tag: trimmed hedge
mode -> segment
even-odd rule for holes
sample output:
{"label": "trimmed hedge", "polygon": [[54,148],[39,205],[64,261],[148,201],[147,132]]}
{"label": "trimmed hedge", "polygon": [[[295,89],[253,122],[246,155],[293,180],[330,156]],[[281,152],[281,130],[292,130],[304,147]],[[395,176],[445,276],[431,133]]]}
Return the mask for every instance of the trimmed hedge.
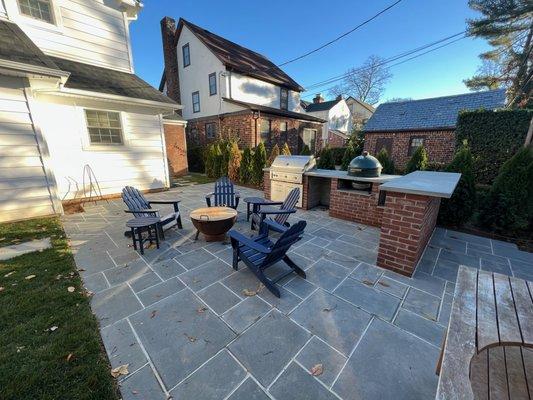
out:
{"label": "trimmed hedge", "polygon": [[474,172],[476,183],[492,184],[503,164],[523,145],[528,129],[530,121],[533,116],[533,110],[514,109],[512,110],[498,110],[494,111],[488,110],[464,111],[459,114],[456,129],[456,147],[459,148],[462,144],[466,140],[475,159]]}
{"label": "trimmed hedge", "polygon": [[189,171],[194,172],[205,173],[204,152],[204,148],[200,146],[196,145],[190,145],[187,149],[187,157],[188,167]]}
{"label": "trimmed hedge", "polygon": [[394,174],[395,170],[394,161],[390,158],[388,153],[386,149],[382,148],[378,153],[376,157],[382,166],[383,167],[382,172],[384,174]]}
{"label": "trimmed hedge", "polygon": [[336,165],[342,165],[342,160],[347,147],[335,147],[330,149],[331,151],[335,166]]}
{"label": "trimmed hedge", "polygon": [[331,149],[327,146],[325,148],[321,150],[318,161],[317,166],[317,167],[321,169],[325,169],[334,170],[335,168],[335,164],[333,156]]}
{"label": "trimmed hedge", "polygon": [[427,169],[428,163],[428,157],[427,152],[423,146],[419,146],[413,154],[411,158],[408,162],[405,171],[405,175],[418,170],[423,171]]}

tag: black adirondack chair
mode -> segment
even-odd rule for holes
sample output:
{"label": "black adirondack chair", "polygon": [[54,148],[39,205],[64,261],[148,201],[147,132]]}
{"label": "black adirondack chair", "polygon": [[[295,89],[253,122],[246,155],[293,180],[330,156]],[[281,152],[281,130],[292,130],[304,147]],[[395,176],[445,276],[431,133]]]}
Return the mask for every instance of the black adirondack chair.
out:
{"label": "black adirondack chair", "polygon": [[[179,207],[179,201],[165,200],[147,200],[139,190],[130,186],[125,186],[122,191],[122,199],[129,209],[124,212],[133,214],[136,217],[160,217],[161,221],[158,226],[159,230],[159,234],[163,240],[164,238],[164,229],[167,229],[177,224],[179,229],[183,229]],[[172,204],[175,211],[161,217],[159,210],[154,209],[150,206],[153,204]]]}
{"label": "black adirondack chair", "polygon": [[[299,188],[294,188],[289,193],[284,202],[271,202],[266,206],[260,205],[257,213],[252,214],[251,230],[253,230],[257,227],[264,229],[270,229],[282,233],[286,231],[290,225],[287,221],[289,217],[289,215],[296,212],[295,208],[300,196],[300,192]],[[269,220],[275,223],[263,225],[263,221]],[[273,205],[280,205],[279,208],[270,207]],[[265,233],[262,229],[259,233]],[[274,217],[269,217],[274,214]]]}
{"label": "black adirondack chair", "polygon": [[[222,177],[215,182],[215,187],[214,192],[209,193],[205,196],[207,205],[208,207],[215,206],[221,206],[230,207],[234,209],[237,209],[239,203],[240,197],[239,193],[235,191],[234,185],[228,177]],[[212,204],[212,197],[214,200],[214,204]]]}
{"label": "black adirondack chair", "polygon": [[[267,234],[259,235],[256,237],[248,237],[233,229],[229,233],[233,250],[233,268],[238,271],[238,262],[243,261],[252,271],[256,276],[275,296],[280,297],[280,292],[276,285],[277,282],[286,276],[294,272],[303,278],[307,278],[305,272],[292,261],[286,254],[290,247],[295,243],[300,240],[304,231],[306,225],[306,221],[300,221],[287,229],[279,238],[275,243],[271,241]],[[271,280],[265,276],[264,270],[282,260],[292,269]],[[273,222],[267,220],[263,224],[269,224]]]}

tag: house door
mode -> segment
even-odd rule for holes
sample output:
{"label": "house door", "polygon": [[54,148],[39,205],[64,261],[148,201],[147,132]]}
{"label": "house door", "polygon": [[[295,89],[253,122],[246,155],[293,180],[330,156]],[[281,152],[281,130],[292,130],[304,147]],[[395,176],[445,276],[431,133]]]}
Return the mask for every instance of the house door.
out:
{"label": "house door", "polygon": [[381,149],[385,148],[387,152],[390,157],[392,156],[392,151],[393,139],[391,138],[379,138],[376,140],[375,155],[377,155]]}
{"label": "house door", "polygon": [[314,129],[304,128],[303,133],[303,144],[308,146],[312,154],[316,153],[315,152],[316,146],[316,138],[317,130]]}

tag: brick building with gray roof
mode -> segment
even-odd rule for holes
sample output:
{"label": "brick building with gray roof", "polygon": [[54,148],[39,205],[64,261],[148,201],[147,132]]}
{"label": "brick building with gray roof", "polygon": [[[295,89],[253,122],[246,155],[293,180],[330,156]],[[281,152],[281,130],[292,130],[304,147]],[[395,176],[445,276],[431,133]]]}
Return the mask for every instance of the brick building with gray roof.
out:
{"label": "brick building with gray roof", "polygon": [[426,148],[430,163],[449,163],[453,157],[455,146],[455,131],[458,114],[461,110],[494,109],[502,108],[505,104],[505,90],[499,89],[489,91],[468,93],[464,94],[434,98],[386,103],[379,105],[373,115],[364,127],[365,139],[365,149],[372,154],[377,154],[383,147],[387,150],[394,160],[396,167],[402,169],[418,146],[422,145]]}

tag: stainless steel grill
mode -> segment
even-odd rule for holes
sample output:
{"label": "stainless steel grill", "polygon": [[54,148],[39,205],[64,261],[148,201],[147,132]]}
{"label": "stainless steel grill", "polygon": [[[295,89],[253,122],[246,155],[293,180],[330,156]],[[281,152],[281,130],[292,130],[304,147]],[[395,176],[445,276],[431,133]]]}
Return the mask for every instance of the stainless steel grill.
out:
{"label": "stainless steel grill", "polygon": [[291,190],[296,187],[300,189],[300,197],[297,206],[301,207],[302,196],[303,192],[303,175],[305,172],[316,168],[316,161],[314,156],[290,156],[280,155],[275,159],[270,168],[271,190],[271,199],[275,201],[283,201]]}

